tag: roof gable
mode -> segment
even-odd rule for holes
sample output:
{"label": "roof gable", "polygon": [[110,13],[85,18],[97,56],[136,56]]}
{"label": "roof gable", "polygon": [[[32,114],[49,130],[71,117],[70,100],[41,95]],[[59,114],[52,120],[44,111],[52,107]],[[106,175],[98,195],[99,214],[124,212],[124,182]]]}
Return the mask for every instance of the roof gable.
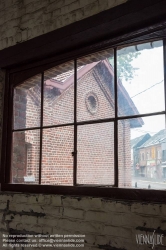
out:
{"label": "roof gable", "polygon": [[[99,60],[101,61],[91,63],[84,66],[79,67],[78,71],[77,72],[77,77],[78,81],[80,79],[86,74],[90,71],[93,70],[97,83],[99,84],[106,97],[109,101],[111,106],[114,106],[114,72],[113,67],[112,67],[107,59],[103,60]],[[45,83],[45,87],[48,89],[58,89],[59,92],[57,97],[57,92],[55,92],[56,94],[56,100],[58,101],[58,96],[60,97],[64,96],[61,94],[68,89],[73,83],[74,85],[74,77],[73,73],[75,72],[70,71],[70,75],[65,73],[61,74],[60,78],[55,77],[51,79],[46,80]],[[120,80],[118,80],[118,96],[120,101],[119,102],[119,114],[123,116],[128,115],[129,112],[130,114],[131,115],[135,115],[139,114],[139,113],[135,105],[131,99],[128,93],[122,84]],[[130,127],[132,128],[137,127],[141,127],[143,124],[143,120],[140,118],[136,118],[134,119],[130,119]],[[99,73],[98,76],[95,73],[96,70]],[[59,80],[57,79],[61,79],[61,81]]]}

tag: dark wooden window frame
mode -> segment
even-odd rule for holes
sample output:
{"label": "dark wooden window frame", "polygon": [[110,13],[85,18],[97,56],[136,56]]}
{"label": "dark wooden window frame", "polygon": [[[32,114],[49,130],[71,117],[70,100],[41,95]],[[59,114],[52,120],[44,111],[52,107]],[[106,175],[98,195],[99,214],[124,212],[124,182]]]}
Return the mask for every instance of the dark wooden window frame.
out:
{"label": "dark wooden window frame", "polygon": [[[164,65],[166,65],[166,29],[165,12],[163,7],[164,1],[148,0],[144,3],[134,0],[125,5],[127,8],[120,7],[110,11],[105,12],[102,17],[106,14],[107,23],[105,19],[101,26],[98,22],[100,15],[82,22],[86,25],[83,27],[89,28],[88,34],[92,34],[95,39],[98,38],[97,43],[89,36],[88,42],[80,38],[76,47],[71,46],[70,41],[67,44],[67,46],[63,44],[62,48],[58,54],[58,42],[53,54],[49,54],[53,51],[48,50],[43,52],[37,51],[37,55],[33,56],[32,57],[35,42],[40,38],[34,39],[34,46],[32,46],[33,41],[29,41],[25,44],[17,46],[16,50],[25,51],[26,46],[31,49],[31,55],[29,55],[25,59],[23,55],[17,57],[13,49],[11,55],[3,62],[4,55],[9,55],[11,51],[10,47],[6,54],[4,49],[0,54],[2,56],[0,62],[0,66],[6,69],[6,78],[4,104],[3,130],[2,151],[1,185],[1,190],[4,191],[42,193],[49,193],[69,195],[79,195],[99,197],[108,197],[114,199],[121,199],[157,202],[164,202],[166,199],[166,191],[134,189],[124,188],[117,188],[117,177],[115,180],[115,187],[109,188],[103,187],[81,186],[57,186],[39,185],[17,184],[10,184],[10,171],[9,164],[11,155],[9,155],[11,144],[12,118],[12,110],[11,106],[14,86],[36,74],[66,61],[94,52],[101,50],[99,49],[113,48],[136,43],[154,40],[164,39]],[[138,8],[140,13],[145,10],[142,20],[134,19],[136,14],[135,11],[133,14],[129,13],[137,8]],[[102,33],[108,30],[108,25],[116,23],[111,34]],[[127,16],[129,20],[134,20],[132,24],[130,24],[126,21],[124,26],[122,25]],[[116,20],[110,20],[108,14],[113,13]],[[151,17],[146,19],[145,14],[148,8]],[[90,28],[85,27],[89,24],[90,19],[94,21]],[[165,84],[166,86],[166,67],[164,67]],[[74,24],[70,29],[78,28],[78,24]],[[117,97],[115,94],[115,105],[117,105]],[[115,150],[115,155],[117,160],[117,150]],[[128,32],[125,31],[128,23]],[[143,115],[139,115],[134,117],[143,117]],[[115,141],[117,138],[117,133],[115,133]],[[45,34],[45,42],[48,37]],[[61,29],[64,34],[65,28]],[[49,48],[49,43],[47,43],[46,47]],[[87,30],[84,32],[85,38]],[[57,35],[61,31],[56,31]],[[59,37],[63,38],[62,33]],[[104,26],[106,30],[102,31]],[[79,35],[82,37],[83,32]],[[121,18],[117,16],[121,14]],[[115,66],[116,64],[116,56],[115,58]],[[117,167],[116,169],[116,177],[117,175]],[[101,32],[97,33],[98,29]],[[116,88],[114,93],[117,93]],[[116,69],[115,72],[115,79],[116,75]],[[77,39],[79,36],[77,33]]]}

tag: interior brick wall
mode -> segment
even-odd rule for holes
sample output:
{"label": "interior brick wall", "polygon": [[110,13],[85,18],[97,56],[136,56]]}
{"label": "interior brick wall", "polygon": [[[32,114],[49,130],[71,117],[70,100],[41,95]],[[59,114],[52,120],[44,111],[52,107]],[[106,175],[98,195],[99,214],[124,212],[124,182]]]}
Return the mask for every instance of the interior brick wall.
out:
{"label": "interior brick wall", "polygon": [[[166,221],[166,205],[164,204],[135,202],[127,201],[120,201],[102,198],[52,195],[6,193],[4,194],[0,193],[0,239],[2,239],[2,234],[17,234],[21,233],[26,234],[85,234],[85,247],[81,249],[90,250],[104,249],[117,250],[140,250],[138,249],[148,250],[152,248],[152,245],[140,245],[136,243],[136,234],[152,234],[155,228],[159,235],[165,234],[166,230],[165,219]],[[155,249],[161,250],[165,249],[166,239],[164,236],[163,241],[164,246],[155,246]],[[6,247],[5,250],[12,249]],[[50,250],[54,248],[44,248]],[[42,248],[33,248],[38,250]],[[65,248],[57,248],[61,250]],[[29,250],[33,249],[25,248]]]}
{"label": "interior brick wall", "polygon": [[0,3],[0,49],[6,48],[44,34],[88,17],[126,2],[128,0],[41,0],[18,0],[20,1],[12,0],[1,0]]}

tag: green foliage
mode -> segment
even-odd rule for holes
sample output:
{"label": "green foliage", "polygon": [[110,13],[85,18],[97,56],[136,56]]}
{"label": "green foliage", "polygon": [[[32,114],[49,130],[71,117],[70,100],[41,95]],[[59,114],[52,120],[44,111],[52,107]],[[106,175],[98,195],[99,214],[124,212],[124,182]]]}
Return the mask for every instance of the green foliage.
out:
{"label": "green foliage", "polygon": [[[123,79],[125,79],[125,81],[129,81],[134,77],[135,73],[135,71],[139,68],[134,68],[131,63],[132,63],[133,59],[137,58],[141,53],[139,52],[128,52],[130,53],[119,55],[118,54],[117,61],[117,74],[118,78]],[[109,58],[109,61],[112,66],[113,64],[113,58]]]}

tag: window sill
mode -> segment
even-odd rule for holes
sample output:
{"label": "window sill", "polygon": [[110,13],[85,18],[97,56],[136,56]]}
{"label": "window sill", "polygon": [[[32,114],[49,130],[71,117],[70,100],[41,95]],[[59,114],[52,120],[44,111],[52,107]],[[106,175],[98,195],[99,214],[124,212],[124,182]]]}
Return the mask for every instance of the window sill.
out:
{"label": "window sill", "polygon": [[109,198],[119,200],[126,200],[148,202],[157,202],[161,203],[166,201],[166,191],[164,190],[159,190],[133,189],[125,188],[109,187],[79,186],[61,186],[39,185],[17,184],[3,184],[5,183],[1,184],[1,191],[11,192],[30,193],[52,194],[61,195],[87,196]]}

